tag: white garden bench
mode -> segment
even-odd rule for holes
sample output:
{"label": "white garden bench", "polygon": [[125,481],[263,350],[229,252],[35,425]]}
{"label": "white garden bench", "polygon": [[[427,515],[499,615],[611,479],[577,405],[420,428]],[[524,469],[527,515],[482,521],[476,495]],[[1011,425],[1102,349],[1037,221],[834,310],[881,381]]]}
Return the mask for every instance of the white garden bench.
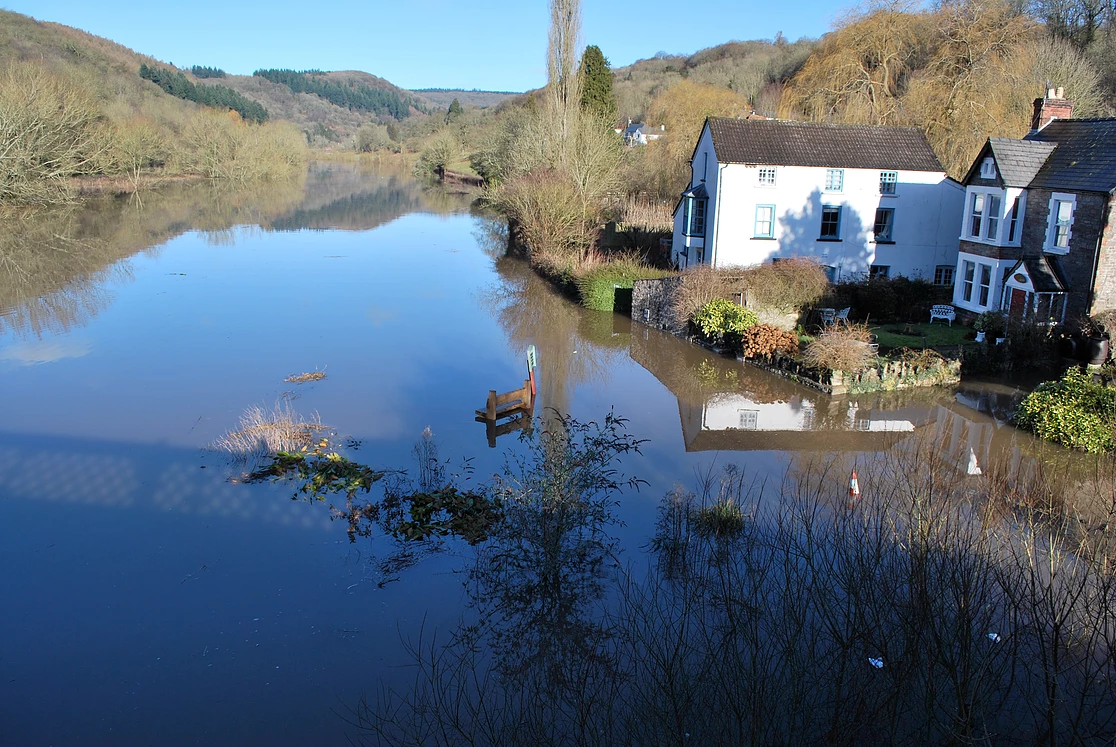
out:
{"label": "white garden bench", "polygon": [[944,304],[933,305],[930,311],[930,323],[932,324],[935,319],[941,319],[946,320],[950,327],[952,325],[952,321],[956,319],[956,313],[953,306]]}

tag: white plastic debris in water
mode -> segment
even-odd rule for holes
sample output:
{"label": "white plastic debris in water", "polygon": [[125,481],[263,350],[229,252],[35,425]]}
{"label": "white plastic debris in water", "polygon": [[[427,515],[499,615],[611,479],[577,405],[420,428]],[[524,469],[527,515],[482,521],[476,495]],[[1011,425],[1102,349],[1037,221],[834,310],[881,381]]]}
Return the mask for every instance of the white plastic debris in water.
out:
{"label": "white plastic debris in water", "polygon": [[967,475],[982,475],[982,470],[979,465],[974,450],[970,447],[970,452],[967,469]]}
{"label": "white plastic debris in water", "polygon": [[994,632],[991,632],[987,634],[988,639],[993,642],[996,643],[1000,642],[1001,638],[999,634]]}
{"label": "white plastic debris in water", "polygon": [[869,657],[868,661],[873,667],[878,669],[882,669],[884,665],[882,658],[877,658]]}

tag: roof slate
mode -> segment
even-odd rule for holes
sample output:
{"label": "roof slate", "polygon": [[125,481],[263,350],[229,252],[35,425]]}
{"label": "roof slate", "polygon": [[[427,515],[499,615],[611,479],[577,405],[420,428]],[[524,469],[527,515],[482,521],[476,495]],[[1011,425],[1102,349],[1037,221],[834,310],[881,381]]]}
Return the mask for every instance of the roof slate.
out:
{"label": "roof slate", "polygon": [[1023,258],[1005,274],[1005,278],[1018,271],[1021,266],[1025,267],[1027,273],[1036,292],[1042,293],[1059,292],[1065,292],[1068,287],[1056,259],[1052,261],[1044,254],[1039,256],[1027,256]]}
{"label": "roof slate", "polygon": [[826,124],[776,120],[755,120],[712,118],[708,120],[718,161],[725,163],[764,164],[780,166],[796,166],[944,172],[943,168],[922,132],[917,129],[882,126]]}
{"label": "roof slate", "polygon": [[1030,187],[1109,193],[1116,191],[1116,118],[1076,119],[1055,120],[1042,129],[1026,136],[1025,140],[1057,144],[1056,148],[1030,183]]}
{"label": "roof slate", "polygon": [[1004,185],[1008,187],[1028,187],[1050,155],[1057,148],[1057,143],[999,138],[990,138],[989,142]]}

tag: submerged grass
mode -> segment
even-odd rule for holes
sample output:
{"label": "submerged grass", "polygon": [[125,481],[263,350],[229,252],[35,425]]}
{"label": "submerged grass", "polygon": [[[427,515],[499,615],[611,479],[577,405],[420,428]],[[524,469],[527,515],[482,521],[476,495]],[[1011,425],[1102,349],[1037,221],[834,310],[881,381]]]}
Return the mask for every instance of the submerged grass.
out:
{"label": "submerged grass", "polygon": [[214,442],[213,447],[244,461],[282,452],[297,452],[314,444],[320,432],[328,429],[316,414],[307,420],[297,413],[288,399],[280,399],[269,410],[257,405],[247,408],[240,418],[237,428],[226,433]]}

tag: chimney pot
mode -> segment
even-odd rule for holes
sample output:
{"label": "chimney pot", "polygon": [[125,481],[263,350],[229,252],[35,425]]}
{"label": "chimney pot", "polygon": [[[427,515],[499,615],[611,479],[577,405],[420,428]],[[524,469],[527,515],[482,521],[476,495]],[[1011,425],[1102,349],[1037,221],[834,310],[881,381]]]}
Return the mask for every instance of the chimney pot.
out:
{"label": "chimney pot", "polygon": [[1064,88],[1059,86],[1056,90],[1056,98],[1059,99],[1063,99],[1064,97]]}
{"label": "chimney pot", "polygon": [[1064,88],[1052,89],[1047,90],[1048,95],[1045,99],[1041,98],[1035,99],[1031,128],[1032,132],[1040,130],[1055,119],[1070,119],[1073,114],[1073,102],[1063,98]]}

